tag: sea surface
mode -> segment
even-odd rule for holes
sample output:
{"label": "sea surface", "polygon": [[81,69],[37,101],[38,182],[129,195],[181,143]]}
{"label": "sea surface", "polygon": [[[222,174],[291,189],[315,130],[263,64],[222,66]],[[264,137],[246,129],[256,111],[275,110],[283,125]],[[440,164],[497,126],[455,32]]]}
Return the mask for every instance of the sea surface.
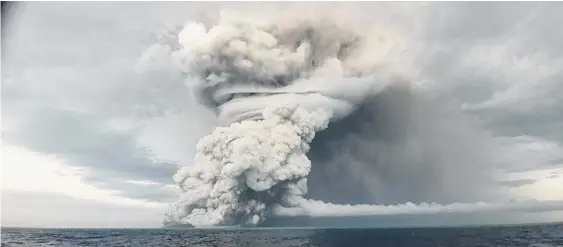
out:
{"label": "sea surface", "polygon": [[188,246],[192,247],[215,246],[219,247],[242,246],[336,246],[349,247],[372,246],[391,246],[395,247],[408,246],[430,246],[434,247],[445,246],[527,246],[542,247],[563,246],[563,224],[552,224],[548,225],[491,227],[435,228],[382,228],[330,229],[252,228],[236,229],[42,229],[2,228],[1,237],[2,246],[147,246]]}

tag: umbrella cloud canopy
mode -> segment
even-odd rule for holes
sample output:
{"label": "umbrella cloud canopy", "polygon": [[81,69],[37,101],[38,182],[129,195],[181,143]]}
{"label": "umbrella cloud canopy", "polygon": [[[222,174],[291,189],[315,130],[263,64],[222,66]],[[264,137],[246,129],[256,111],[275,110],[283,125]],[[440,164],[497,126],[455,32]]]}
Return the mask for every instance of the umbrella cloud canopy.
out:
{"label": "umbrella cloud canopy", "polygon": [[[389,42],[398,42],[393,40],[382,42],[375,39],[394,38],[383,30],[351,30],[343,23],[320,17],[271,16],[267,19],[255,18],[244,18],[245,14],[223,11],[215,22],[205,24],[197,22],[188,22],[178,34],[178,43],[181,48],[173,54],[180,69],[193,79],[192,83],[197,98],[203,104],[217,109],[220,123],[226,125],[235,122],[260,117],[262,109],[273,102],[297,102],[302,107],[309,109],[330,109],[334,118],[346,116],[370,94],[375,94],[389,83],[391,73],[387,71],[375,74],[377,67],[392,64],[381,58],[368,58],[378,54],[370,54],[369,50],[376,46],[380,49],[391,49]],[[362,32],[381,32],[379,36],[369,37]],[[372,78],[376,74],[380,78]]]}

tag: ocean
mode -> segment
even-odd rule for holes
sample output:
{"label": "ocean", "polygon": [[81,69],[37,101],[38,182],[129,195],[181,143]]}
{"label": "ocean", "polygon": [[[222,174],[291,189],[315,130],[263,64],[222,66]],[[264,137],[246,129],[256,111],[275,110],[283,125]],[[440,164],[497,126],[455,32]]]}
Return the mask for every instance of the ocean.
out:
{"label": "ocean", "polygon": [[411,247],[419,246],[423,247],[458,246],[505,246],[516,247],[520,246],[549,247],[563,247],[563,224],[551,224],[547,225],[511,226],[444,228],[385,228],[327,229],[309,228],[305,229],[287,228],[245,228],[213,229],[42,229],[2,228],[1,237],[2,247],[21,246],[56,246],[60,247],[73,246],[180,246],[201,247],[214,246],[218,247],[261,246],[295,246],[303,247],[307,246],[346,247],[376,246]]}

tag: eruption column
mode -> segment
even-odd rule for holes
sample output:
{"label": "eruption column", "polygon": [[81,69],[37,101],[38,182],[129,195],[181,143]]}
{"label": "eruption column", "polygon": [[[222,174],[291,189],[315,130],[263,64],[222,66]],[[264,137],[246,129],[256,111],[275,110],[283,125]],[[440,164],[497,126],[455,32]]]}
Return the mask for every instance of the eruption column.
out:
{"label": "eruption column", "polygon": [[[174,180],[182,190],[181,199],[170,208],[165,224],[181,223],[197,226],[235,225],[240,224],[255,225],[261,223],[268,215],[289,216],[299,215],[318,216],[398,214],[430,214],[442,212],[470,212],[474,210],[530,210],[538,206],[532,202],[517,204],[414,204],[410,203],[390,206],[376,205],[338,205],[307,199],[307,177],[311,170],[311,162],[306,155],[315,133],[328,127],[330,121],[346,117],[367,99],[402,81],[406,73],[397,73],[404,64],[394,65],[391,52],[399,43],[383,30],[376,34],[320,18],[305,18],[301,16],[264,19],[252,19],[223,12],[214,23],[188,22],[178,35],[179,49],[172,54],[178,66],[188,77],[187,82],[200,102],[216,111],[220,126],[199,141],[194,164],[182,167],[174,176]],[[563,208],[561,202],[551,202],[545,205],[549,210]]]}

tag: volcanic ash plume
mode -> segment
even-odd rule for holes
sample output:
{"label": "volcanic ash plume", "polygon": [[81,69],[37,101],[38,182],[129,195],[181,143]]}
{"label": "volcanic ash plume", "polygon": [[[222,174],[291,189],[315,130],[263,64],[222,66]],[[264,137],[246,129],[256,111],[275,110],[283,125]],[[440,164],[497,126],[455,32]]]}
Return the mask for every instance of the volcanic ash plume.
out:
{"label": "volcanic ash plume", "polygon": [[178,203],[173,205],[166,221],[201,226],[244,224],[254,225],[263,221],[274,205],[290,208],[297,207],[307,192],[307,176],[311,170],[311,163],[306,154],[315,133],[327,127],[330,120],[346,116],[369,95],[377,94],[389,84],[392,80],[382,75],[369,75],[370,70],[359,70],[350,63],[359,63],[358,56],[365,38],[325,20],[305,20],[297,19],[290,22],[267,22],[240,18],[222,13],[217,22],[211,26],[200,23],[187,23],[177,37],[182,48],[173,54],[179,65],[188,76],[197,98],[201,103],[216,109],[220,124],[226,127],[217,127],[211,134],[198,141],[195,164],[181,168],[173,178],[183,191]]}
{"label": "volcanic ash plume", "polygon": [[[268,215],[306,215],[310,216],[419,213],[454,212],[466,212],[469,205],[408,204],[392,206],[366,205],[338,205],[305,198],[307,191],[307,179],[312,166],[307,154],[315,134],[328,127],[329,122],[345,118],[368,99],[408,78],[408,64],[395,62],[402,43],[389,31],[372,26],[365,28],[360,22],[353,25],[333,16],[329,18],[311,18],[306,15],[270,15],[266,18],[255,18],[223,12],[216,18],[200,23],[188,22],[177,35],[172,56],[177,65],[187,76],[187,84],[193,90],[198,101],[216,111],[220,126],[199,141],[194,163],[183,167],[174,176],[174,180],[182,190],[181,199],[170,208],[165,224],[188,224],[196,226],[237,225],[255,225],[263,222]],[[504,208],[492,205],[483,208]]]}

